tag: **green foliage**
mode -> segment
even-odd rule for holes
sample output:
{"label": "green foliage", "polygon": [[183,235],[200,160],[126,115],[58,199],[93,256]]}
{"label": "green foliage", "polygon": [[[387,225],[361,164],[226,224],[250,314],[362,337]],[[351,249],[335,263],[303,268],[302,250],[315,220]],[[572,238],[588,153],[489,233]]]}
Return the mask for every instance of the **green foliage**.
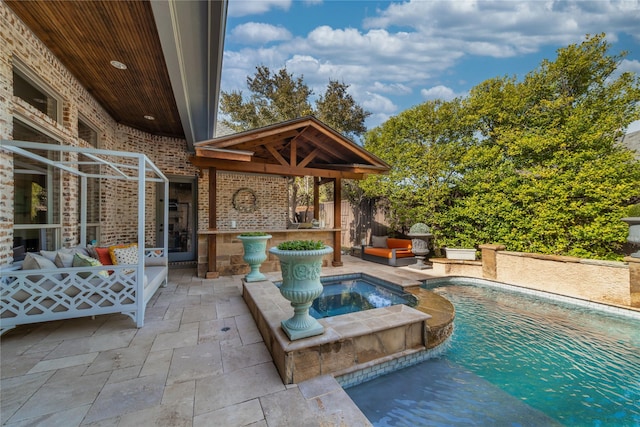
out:
{"label": "green foliage", "polygon": [[628,207],[627,216],[630,217],[640,217],[640,203],[638,203]]}
{"label": "green foliage", "polygon": [[[560,49],[555,62],[545,61],[521,81],[507,77],[490,79],[473,88],[467,98],[456,104],[455,113],[441,117],[437,114],[446,103],[440,103],[438,109],[430,102],[402,114],[367,135],[367,147],[394,166],[389,176],[371,178],[366,187],[369,194],[387,196],[398,221],[419,220],[431,225],[438,246],[476,246],[483,243],[503,243],[509,250],[608,259],[620,259],[627,232],[625,224],[618,220],[627,212],[627,205],[640,196],[640,164],[631,151],[620,145],[621,130],[640,117],[640,78],[630,73],[616,74],[617,67],[624,55],[608,56],[609,46],[602,35],[588,36],[583,43]],[[419,150],[422,135],[430,135],[428,149]],[[397,124],[409,120],[402,127]],[[444,129],[437,127],[444,121]]]}
{"label": "green foliage", "polygon": [[243,233],[242,233],[238,236],[247,237],[254,237],[265,236],[269,235],[268,233],[264,232],[245,232]]}
{"label": "green foliage", "polygon": [[293,74],[288,74],[284,68],[273,74],[267,66],[258,66],[254,77],[247,77],[247,86],[251,93],[249,98],[246,102],[241,91],[221,92],[220,107],[222,112],[229,116],[229,120],[222,120],[225,124],[237,131],[249,130],[292,119],[312,114],[312,108],[308,101],[313,92],[304,82],[302,77],[294,78]]}
{"label": "green foliage", "polygon": [[280,243],[277,247],[280,250],[303,251],[306,250],[318,250],[323,249],[327,246],[321,241],[307,240],[292,240]]}
{"label": "green foliage", "polygon": [[383,197],[388,200],[391,225],[395,229],[405,228],[415,222],[434,223],[434,214],[446,207],[446,202],[453,196],[452,191],[460,177],[453,166],[459,163],[467,145],[472,142],[472,131],[462,109],[461,100],[457,99],[449,102],[439,101],[430,101],[407,110],[389,120],[383,125],[371,131],[366,135],[364,147],[393,166],[389,174],[370,176],[360,184],[368,197]]}
{"label": "green foliage", "polygon": [[356,103],[352,96],[347,91],[349,86],[344,83],[340,83],[331,79],[324,95],[321,95],[316,103],[316,110],[315,114],[318,119],[328,124],[337,131],[349,137],[353,138],[361,135],[366,132],[365,121],[371,114]]}
{"label": "green foliage", "polygon": [[236,131],[249,130],[309,115],[314,115],[337,131],[351,137],[358,137],[366,131],[365,120],[371,113],[359,106],[348,92],[348,84],[330,80],[325,91],[316,102],[316,109],[312,108],[309,99],[313,92],[303,80],[303,76],[295,77],[284,68],[272,73],[267,66],[257,66],[254,77],[247,77],[247,87],[251,93],[247,100],[241,91],[222,92],[220,98],[220,111],[227,116],[222,122]]}

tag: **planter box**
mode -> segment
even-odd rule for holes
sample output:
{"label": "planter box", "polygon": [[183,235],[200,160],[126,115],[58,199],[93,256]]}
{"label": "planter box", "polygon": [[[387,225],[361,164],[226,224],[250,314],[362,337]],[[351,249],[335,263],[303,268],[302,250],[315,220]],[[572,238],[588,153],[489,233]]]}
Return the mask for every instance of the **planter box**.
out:
{"label": "planter box", "polygon": [[461,249],[455,248],[445,248],[446,254],[446,259],[469,260],[476,260],[476,250],[473,248],[466,249],[468,248]]}

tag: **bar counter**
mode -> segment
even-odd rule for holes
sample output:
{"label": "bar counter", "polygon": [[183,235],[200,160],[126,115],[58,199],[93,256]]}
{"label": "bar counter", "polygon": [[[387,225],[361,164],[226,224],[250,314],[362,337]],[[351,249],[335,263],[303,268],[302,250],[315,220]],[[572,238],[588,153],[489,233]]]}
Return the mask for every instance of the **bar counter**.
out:
{"label": "bar counter", "polygon": [[[279,271],[279,265],[278,258],[268,253],[268,249],[284,241],[291,240],[322,240],[326,245],[334,247],[334,253],[327,255],[323,261],[323,265],[342,266],[340,245],[341,239],[341,229],[327,228],[305,228],[303,229],[253,230],[247,229],[203,230],[198,232],[198,277],[213,278],[230,275],[245,274],[249,272],[249,266],[242,260],[244,252],[242,242],[236,237],[242,233],[257,232],[265,232],[273,236],[267,243],[267,259],[260,268],[261,272]],[[335,242],[339,242],[337,248]]]}

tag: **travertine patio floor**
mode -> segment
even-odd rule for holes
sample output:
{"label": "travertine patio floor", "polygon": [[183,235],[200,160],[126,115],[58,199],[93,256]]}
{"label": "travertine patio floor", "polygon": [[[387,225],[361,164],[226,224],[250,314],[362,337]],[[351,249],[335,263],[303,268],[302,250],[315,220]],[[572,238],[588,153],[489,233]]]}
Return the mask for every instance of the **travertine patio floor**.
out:
{"label": "travertine patio floor", "polygon": [[[127,316],[119,315],[103,316],[22,326],[6,333],[0,340],[0,374],[1,420],[3,425],[13,426],[200,426],[361,426],[370,424],[332,376],[323,376],[294,385],[284,386],[241,295],[241,275],[216,279],[199,279],[193,269],[170,269],[168,287],[160,289],[148,305],[144,327],[138,330]],[[367,270],[410,278],[425,274],[365,263]],[[328,269],[328,275],[363,269],[363,263],[346,256],[345,267]]]}

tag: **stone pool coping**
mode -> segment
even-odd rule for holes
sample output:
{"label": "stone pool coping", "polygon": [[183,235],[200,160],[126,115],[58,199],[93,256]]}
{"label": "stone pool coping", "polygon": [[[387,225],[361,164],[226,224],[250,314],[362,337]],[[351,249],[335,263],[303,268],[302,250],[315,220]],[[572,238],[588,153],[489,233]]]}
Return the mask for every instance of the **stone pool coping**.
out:
{"label": "stone pool coping", "polygon": [[[435,341],[433,328],[440,324],[449,328],[449,334],[441,332],[436,345],[444,341],[452,330],[453,309],[446,315],[446,304],[431,305],[439,310],[435,315],[403,305],[385,307],[318,320],[326,329],[322,335],[294,341],[290,341],[280,326],[280,322],[290,317],[293,312],[289,302],[283,297],[271,280],[261,282],[243,283],[243,297],[252,315],[284,383],[291,384],[326,374],[342,376],[401,358],[406,359],[408,364],[419,363],[426,354],[430,341]],[[407,281],[399,285],[414,293],[420,293],[418,281]],[[430,303],[422,306],[425,311]],[[437,295],[423,290],[432,296]],[[434,300],[442,297],[436,296]]]}

